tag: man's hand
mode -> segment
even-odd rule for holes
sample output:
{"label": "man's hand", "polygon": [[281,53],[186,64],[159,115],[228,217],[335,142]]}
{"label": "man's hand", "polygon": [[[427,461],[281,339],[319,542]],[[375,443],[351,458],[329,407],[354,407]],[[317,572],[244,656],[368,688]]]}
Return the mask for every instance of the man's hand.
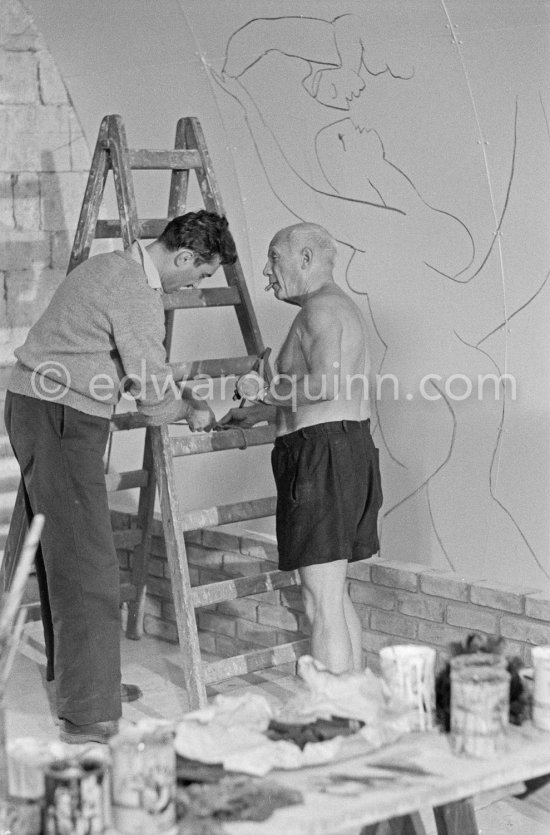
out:
{"label": "man's hand", "polygon": [[275,407],[268,406],[260,403],[251,406],[237,407],[232,409],[218,421],[219,428],[233,428],[250,429],[258,423],[266,421],[270,422],[274,417]]}
{"label": "man's hand", "polygon": [[191,431],[210,431],[216,424],[216,418],[212,410],[206,401],[195,399],[192,401],[188,401],[185,418]]}

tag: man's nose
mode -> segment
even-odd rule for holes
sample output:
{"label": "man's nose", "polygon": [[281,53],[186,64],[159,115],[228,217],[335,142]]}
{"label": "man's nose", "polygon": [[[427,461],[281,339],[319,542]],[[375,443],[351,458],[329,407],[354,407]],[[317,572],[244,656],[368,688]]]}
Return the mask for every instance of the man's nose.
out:
{"label": "man's nose", "polygon": [[268,260],[263,270],[263,275],[267,277],[269,277],[271,274],[271,268]]}

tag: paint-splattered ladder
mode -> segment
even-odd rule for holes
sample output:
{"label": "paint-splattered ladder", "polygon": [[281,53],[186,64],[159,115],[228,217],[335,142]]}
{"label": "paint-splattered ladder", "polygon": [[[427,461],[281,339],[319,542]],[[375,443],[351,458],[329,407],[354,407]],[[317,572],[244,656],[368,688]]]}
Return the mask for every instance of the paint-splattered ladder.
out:
{"label": "paint-splattered ladder", "polygon": [[[297,641],[206,664],[201,661],[194,608],[299,583],[296,573],[272,571],[191,588],[184,537],[186,531],[271,515],[275,507],[275,498],[264,498],[184,513],[179,507],[173,461],[174,457],[243,447],[264,444],[274,441],[273,426],[266,425],[247,430],[236,430],[171,437],[168,425],[146,428],[143,465],[139,471],[105,474],[109,492],[140,488],[136,529],[113,531],[116,547],[133,550],[131,582],[122,584],[121,600],[129,603],[127,636],[138,640],[142,633],[156,488],[158,483],[162,518],[185,680],[191,709],[206,704],[206,684],[294,660],[307,649],[307,641]],[[69,264],[68,272],[89,257],[93,239],[121,237],[126,248],[137,238],[158,238],[169,219],[186,212],[190,171],[195,170],[205,209],[225,215],[219,189],[199,121],[191,116],[178,120],[174,150],[129,150],[121,117],[111,114],[102,120],[91,166]],[[205,374],[212,378],[242,374],[256,367],[265,350],[240,263],[223,266],[227,287],[188,290],[163,296],[166,318],[166,351],[169,360],[175,309],[234,306],[248,355],[238,357],[194,361],[185,364],[185,377],[190,381]],[[132,169],[172,170],[167,218],[138,220]],[[5,586],[9,588],[27,524],[21,484],[8,535],[3,566]],[[119,220],[98,220],[109,169],[113,174]],[[115,432],[144,426],[134,414],[113,415],[110,428]],[[269,363],[262,363],[264,376],[270,379]]]}

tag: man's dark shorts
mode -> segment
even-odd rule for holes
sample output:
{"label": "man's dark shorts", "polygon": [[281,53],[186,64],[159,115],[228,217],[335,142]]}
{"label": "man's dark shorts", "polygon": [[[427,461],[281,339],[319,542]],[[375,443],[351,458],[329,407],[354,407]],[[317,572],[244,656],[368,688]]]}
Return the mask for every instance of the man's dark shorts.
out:
{"label": "man's dark shorts", "polygon": [[378,552],[377,516],[383,501],[378,454],[370,433],[370,420],[364,421],[335,421],[309,426],[277,438],[272,453],[272,466],[277,488],[276,528],[279,554],[279,569],[286,570],[343,559],[350,561],[365,559]]}

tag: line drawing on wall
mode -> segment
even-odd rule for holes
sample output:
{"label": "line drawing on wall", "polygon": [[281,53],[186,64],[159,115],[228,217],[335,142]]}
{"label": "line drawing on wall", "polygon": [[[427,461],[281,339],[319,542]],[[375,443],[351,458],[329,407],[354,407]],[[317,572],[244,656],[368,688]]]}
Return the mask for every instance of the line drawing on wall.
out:
{"label": "line drawing on wall", "polygon": [[[550,261],[516,287],[506,278],[501,235],[512,211],[518,164],[526,143],[526,107],[520,96],[513,97],[507,128],[507,167],[500,197],[494,196],[484,143],[478,138],[491,199],[482,227],[454,210],[452,193],[443,201],[426,196],[422,177],[391,155],[383,129],[369,120],[368,99],[377,95],[376,84],[399,85],[400,94],[419,82],[418,66],[408,58],[401,44],[369,43],[369,22],[349,13],[330,20],[311,17],[253,18],[230,35],[222,68],[209,71],[219,87],[239,105],[271,192],[295,219],[322,224],[342,246],[348,260],[344,278],[350,291],[360,298],[378,346],[376,373],[408,382],[407,395],[373,400],[374,430],[386,479],[382,550],[393,556],[392,527],[409,523],[404,510],[422,497],[439,565],[461,571],[464,550],[470,542],[484,555],[490,526],[497,548],[506,548],[511,561],[531,561],[546,578],[550,575],[511,512],[496,492],[500,444],[509,396],[502,384],[497,396],[465,401],[452,398],[441,382],[457,374],[473,379],[507,373],[506,343],[497,353],[489,345],[494,335],[504,335],[511,318],[535,300],[548,281]],[[429,403],[418,403],[418,383],[429,375]],[[476,130],[482,134],[470,81],[463,65]],[[258,94],[269,83],[275,92],[267,98]],[[549,126],[541,99],[538,117]]]}

